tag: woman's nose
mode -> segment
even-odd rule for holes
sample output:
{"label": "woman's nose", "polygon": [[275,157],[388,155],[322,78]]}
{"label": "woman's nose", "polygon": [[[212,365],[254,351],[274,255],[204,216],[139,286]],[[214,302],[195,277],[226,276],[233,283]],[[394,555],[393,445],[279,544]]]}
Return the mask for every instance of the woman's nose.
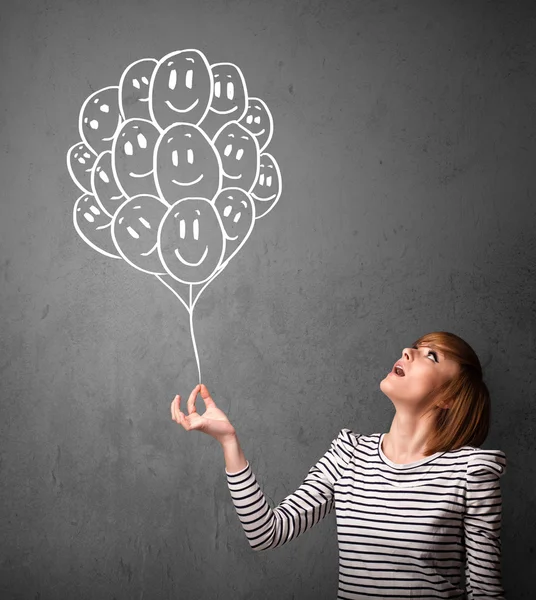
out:
{"label": "woman's nose", "polygon": [[411,360],[413,355],[412,356],[413,349],[411,348],[404,348],[402,352],[402,360]]}

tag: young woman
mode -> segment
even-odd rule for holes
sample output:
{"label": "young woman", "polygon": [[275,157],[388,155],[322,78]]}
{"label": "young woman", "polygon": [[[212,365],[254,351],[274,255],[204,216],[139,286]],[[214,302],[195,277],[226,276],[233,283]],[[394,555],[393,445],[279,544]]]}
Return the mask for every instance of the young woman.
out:
{"label": "young woman", "polygon": [[[214,437],[222,445],[230,494],[249,543],[254,550],[276,548],[300,535],[324,518],[335,506],[339,551],[339,599],[463,598],[505,598],[501,581],[501,495],[499,478],[505,472],[506,458],[502,451],[480,449],[489,429],[490,399],[478,357],[467,343],[450,332],[434,332],[419,338],[411,347],[405,348],[391,371],[380,383],[380,389],[393,402],[396,412],[388,433],[358,434],[346,428],[341,429],[328,450],[309,471],[301,486],[274,508],[270,507],[239,444],[236,431],[223,412],[217,408],[205,385],[199,385],[192,391],[187,404],[188,416],[180,412],[180,396],[176,396],[171,405],[172,418],[187,430],[200,430]],[[199,392],[207,408],[203,415],[198,414],[194,403]]]}

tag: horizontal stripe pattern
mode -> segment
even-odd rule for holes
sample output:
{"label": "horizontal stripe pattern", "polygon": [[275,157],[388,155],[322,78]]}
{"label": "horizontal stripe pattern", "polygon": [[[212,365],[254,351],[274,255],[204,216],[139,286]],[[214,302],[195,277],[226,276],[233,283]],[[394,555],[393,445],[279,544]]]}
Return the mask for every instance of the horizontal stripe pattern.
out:
{"label": "horizontal stripe pattern", "polygon": [[498,450],[485,450],[468,446],[450,452],[438,453],[409,465],[398,465],[390,461],[381,450],[382,434],[359,435],[346,428],[340,431],[328,450],[309,471],[298,489],[284,498],[278,506],[272,508],[267,501],[249,463],[239,472],[226,474],[232,501],[251,548],[258,551],[276,548],[294,539],[312,527],[335,509],[339,551],[339,582],[337,598],[348,600],[368,598],[464,598],[471,600],[486,598],[504,599],[501,581],[501,546],[500,539],[502,502],[499,480],[507,468],[505,454]]}

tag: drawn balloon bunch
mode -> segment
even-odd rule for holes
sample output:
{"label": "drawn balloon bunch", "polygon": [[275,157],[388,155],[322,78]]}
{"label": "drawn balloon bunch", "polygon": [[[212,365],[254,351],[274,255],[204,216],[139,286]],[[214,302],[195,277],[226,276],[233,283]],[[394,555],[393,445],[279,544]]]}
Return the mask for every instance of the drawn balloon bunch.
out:
{"label": "drawn balloon bunch", "polygon": [[91,94],[82,105],[79,117],[80,140],[67,152],[67,166],[73,181],[84,192],[75,203],[73,217],[75,229],[87,244],[106,256],[125,260],[134,268],[154,276],[172,291],[189,313],[191,334],[200,380],[201,374],[193,327],[193,312],[197,301],[210,282],[221,273],[246,242],[256,221],[270,212],[280,199],[282,182],[280,169],[274,157],[265,151],[273,135],[273,118],[265,102],[259,98],[249,96],[242,71],[232,63],[209,64],[203,53],[194,49],[174,51],[160,59],[147,58],[134,62],[124,70],[118,86],[106,87]]}

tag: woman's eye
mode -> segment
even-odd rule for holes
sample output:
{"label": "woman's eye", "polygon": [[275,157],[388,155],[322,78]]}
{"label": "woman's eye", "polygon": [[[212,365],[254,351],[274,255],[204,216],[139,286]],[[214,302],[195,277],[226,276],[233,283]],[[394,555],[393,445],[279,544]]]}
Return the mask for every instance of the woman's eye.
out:
{"label": "woman's eye", "polygon": [[[438,359],[437,354],[435,351],[429,350],[427,356],[427,357],[431,355],[430,354],[434,357],[434,362],[439,362]],[[412,349],[418,350],[420,348],[416,345],[414,345],[413,344]]]}

